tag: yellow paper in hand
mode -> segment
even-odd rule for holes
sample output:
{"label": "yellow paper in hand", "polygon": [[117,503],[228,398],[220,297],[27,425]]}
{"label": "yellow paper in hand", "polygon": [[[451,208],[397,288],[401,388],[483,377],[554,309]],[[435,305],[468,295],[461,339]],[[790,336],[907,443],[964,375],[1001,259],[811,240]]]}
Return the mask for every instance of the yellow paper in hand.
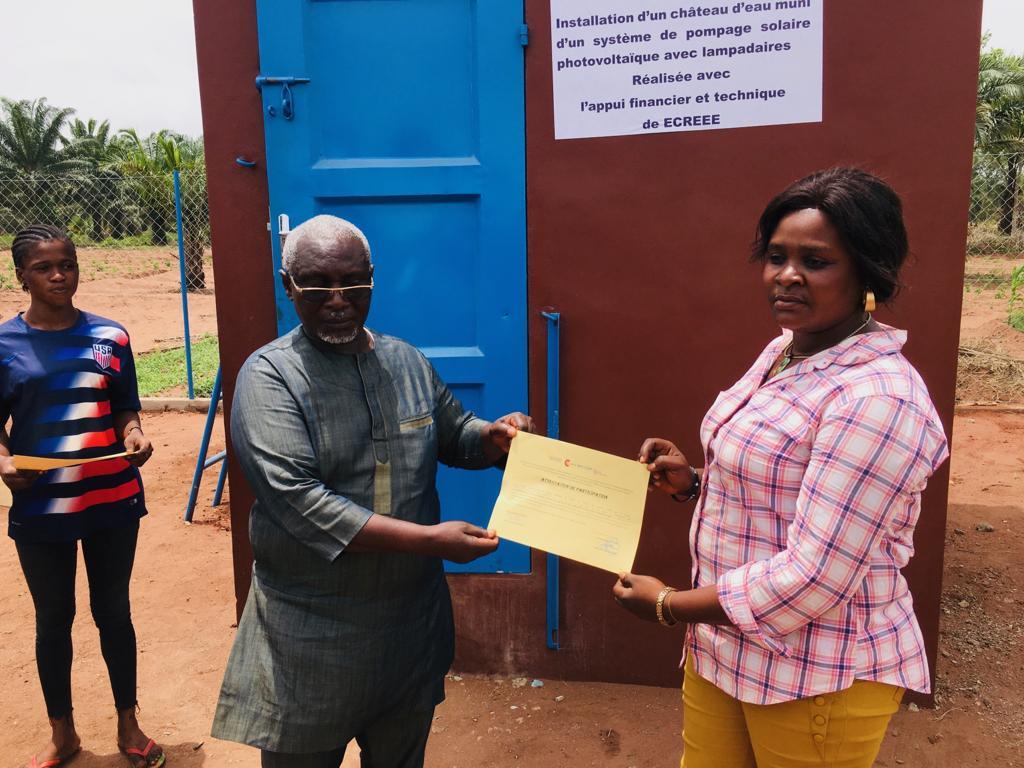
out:
{"label": "yellow paper in hand", "polygon": [[513,440],[500,492],[488,526],[501,537],[615,573],[632,570],[641,531],[649,476],[647,469],[638,462],[567,443],[519,431]]}
{"label": "yellow paper in hand", "polygon": [[[97,457],[84,459],[59,459],[21,455],[12,456],[17,469],[43,471],[54,469],[74,466],[128,456],[129,451]],[[11,491],[4,483],[0,482],[0,506],[11,507],[13,500]]]}
{"label": "yellow paper in hand", "polygon": [[14,455],[13,457],[16,468],[20,470],[34,470],[41,471],[74,466],[128,456],[128,451],[119,453],[90,458],[60,459],[21,455]]}

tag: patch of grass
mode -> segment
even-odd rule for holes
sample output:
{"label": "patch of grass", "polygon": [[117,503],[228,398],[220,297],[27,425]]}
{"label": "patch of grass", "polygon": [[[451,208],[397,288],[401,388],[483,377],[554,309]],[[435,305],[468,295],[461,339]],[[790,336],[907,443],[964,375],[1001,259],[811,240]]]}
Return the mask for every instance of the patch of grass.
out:
{"label": "patch of grass", "polygon": [[[83,245],[99,248],[112,249],[131,247],[132,248],[149,247],[153,245],[151,233],[147,231],[141,234],[124,236],[120,238],[106,237],[98,241],[93,241],[85,236],[80,238]],[[168,244],[163,246],[156,246],[161,248],[176,247],[177,234],[174,232],[167,235]]]}
{"label": "patch of grass", "polygon": [[[79,231],[78,227],[70,226],[71,234],[78,247],[92,247],[108,249],[153,247],[151,231],[147,231],[134,235],[127,235],[117,238],[107,236],[99,240],[93,240],[86,230]],[[15,234],[14,232],[0,232],[0,249],[9,250],[13,242]],[[162,248],[176,248],[177,230],[171,230],[166,235],[167,245],[156,246]]]}
{"label": "patch of grass", "polygon": [[1019,230],[1009,235],[1001,234],[994,219],[989,221],[974,222],[969,226],[967,244],[967,254],[972,255],[989,255],[993,254],[1018,255],[1024,253],[1024,234]]}
{"label": "patch of grass", "polygon": [[[153,351],[139,355],[135,362],[140,396],[149,397],[181,387],[187,387],[186,361],[184,346],[170,349]],[[194,387],[196,397],[211,397],[214,380],[219,363],[218,338],[211,333],[194,340],[191,346]]]}
{"label": "patch of grass", "polygon": [[1014,269],[1011,276],[1010,289],[1010,294],[1008,304],[1009,315],[1008,322],[1010,326],[1019,331],[1024,331],[1024,263]]}

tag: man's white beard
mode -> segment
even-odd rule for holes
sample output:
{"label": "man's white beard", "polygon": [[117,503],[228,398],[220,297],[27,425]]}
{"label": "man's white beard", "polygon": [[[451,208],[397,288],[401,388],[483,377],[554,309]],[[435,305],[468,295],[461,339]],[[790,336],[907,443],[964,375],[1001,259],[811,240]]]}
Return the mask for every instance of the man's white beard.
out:
{"label": "man's white beard", "polygon": [[350,343],[354,341],[358,335],[360,329],[356,328],[351,334],[344,336],[330,334],[322,330],[318,331],[317,334],[318,338],[325,343],[332,345],[342,345]]}

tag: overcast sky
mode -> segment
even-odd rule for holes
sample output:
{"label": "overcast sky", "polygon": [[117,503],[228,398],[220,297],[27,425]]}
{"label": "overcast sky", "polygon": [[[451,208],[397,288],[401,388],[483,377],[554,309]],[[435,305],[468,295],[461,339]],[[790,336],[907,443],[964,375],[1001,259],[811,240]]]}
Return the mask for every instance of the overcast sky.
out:
{"label": "overcast sky", "polygon": [[77,117],[109,119],[114,129],[135,128],[144,135],[164,127],[194,136],[202,133],[191,0],[0,0],[3,34],[0,43],[0,95],[15,99],[33,99],[44,95],[50,104],[75,108]]}
{"label": "overcast sky", "polygon": [[[202,132],[199,101],[191,0],[0,0],[0,18],[4,19],[0,53],[0,95],[15,99],[33,99],[44,95],[52,105],[75,107],[78,117],[109,119],[115,129],[133,127],[144,134],[164,127],[195,136]],[[984,0],[984,28],[992,32],[992,45],[1024,54],[1024,0]]]}
{"label": "overcast sky", "polygon": [[992,33],[991,45],[1018,54],[1024,53],[1024,0],[984,0],[983,21],[983,29]]}

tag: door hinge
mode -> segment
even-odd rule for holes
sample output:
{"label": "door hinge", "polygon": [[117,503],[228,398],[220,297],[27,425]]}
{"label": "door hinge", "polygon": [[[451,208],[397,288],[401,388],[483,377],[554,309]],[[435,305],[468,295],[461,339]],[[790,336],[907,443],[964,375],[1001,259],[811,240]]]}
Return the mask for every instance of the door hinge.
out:
{"label": "door hinge", "polygon": [[520,25],[519,32],[519,38],[521,46],[526,47],[529,45],[529,28],[527,24],[524,23]]}

